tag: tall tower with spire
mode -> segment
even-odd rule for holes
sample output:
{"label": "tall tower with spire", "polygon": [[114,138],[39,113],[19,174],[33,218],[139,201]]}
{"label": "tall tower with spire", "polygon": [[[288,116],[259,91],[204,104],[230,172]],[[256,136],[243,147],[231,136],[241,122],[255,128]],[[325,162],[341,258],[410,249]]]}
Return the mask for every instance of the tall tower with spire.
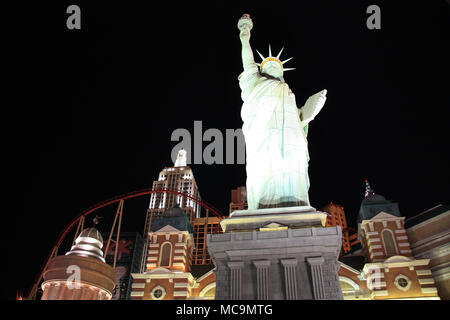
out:
{"label": "tall tower with spire", "polygon": [[[147,263],[149,239],[148,238],[154,218],[160,216],[167,210],[178,206],[187,216],[192,225],[194,218],[199,218],[201,209],[200,205],[191,199],[176,194],[166,193],[161,193],[155,193],[151,194],[149,206],[147,212],[144,230],[144,251],[142,257],[141,272],[143,272]],[[174,166],[170,167],[165,167],[159,174],[158,180],[153,181],[152,190],[168,190],[175,191],[186,194],[195,198],[200,199],[200,194],[194,176],[193,172],[190,167],[186,165],[186,152],[183,148],[179,150]]]}
{"label": "tall tower with spire", "polygon": [[87,228],[80,233],[71,249],[66,255],[54,257],[50,262],[44,274],[44,281],[42,285],[43,294],[41,300],[110,300],[115,285],[114,278],[114,269],[105,262],[102,251],[103,241],[102,237],[96,228]]}
{"label": "tall tower with spire", "polygon": [[368,180],[366,178],[365,183],[365,198],[366,198],[371,195],[375,195],[375,193],[373,189],[371,187]]}
{"label": "tall tower with spire", "polygon": [[[176,160],[174,166],[170,167],[165,167],[159,174],[158,180],[153,181],[152,190],[171,190],[187,194],[196,198],[200,198],[200,194],[192,171],[190,167],[186,165],[186,152],[184,149],[180,149]],[[150,198],[149,208],[147,212],[147,220],[145,228],[145,231],[148,231],[150,221],[148,217],[162,214],[164,211],[177,205],[186,213],[191,223],[194,218],[198,218],[200,215],[200,206],[191,199],[178,195],[166,193],[153,193]]]}
{"label": "tall tower with spire", "polygon": [[390,214],[396,216],[400,216],[400,213],[398,203],[388,200],[383,196],[375,193],[374,189],[372,189],[368,180],[365,180],[365,196],[361,204],[360,209],[358,214],[357,223],[360,223],[364,220],[368,220],[372,218],[382,211]]}
{"label": "tall tower with spire", "polygon": [[382,196],[375,193],[366,179],[365,181],[365,197],[362,201],[358,218],[358,235],[365,258],[365,265],[357,277],[366,279],[367,287],[370,291],[370,298],[375,300],[394,299],[439,299],[436,286],[429,266],[430,258],[422,259],[414,257],[405,227],[405,217],[401,216],[398,204],[386,199]]}

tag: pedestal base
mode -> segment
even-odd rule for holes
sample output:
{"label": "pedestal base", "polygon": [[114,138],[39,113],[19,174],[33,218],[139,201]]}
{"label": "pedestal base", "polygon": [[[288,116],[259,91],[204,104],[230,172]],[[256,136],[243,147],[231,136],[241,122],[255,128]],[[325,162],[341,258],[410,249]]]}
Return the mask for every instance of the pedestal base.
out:
{"label": "pedestal base", "polygon": [[[221,223],[225,233],[221,234],[211,234],[207,236],[207,244],[208,250],[216,266],[216,300],[259,300],[338,299],[343,299],[338,276],[339,264],[337,260],[341,248],[342,236],[340,227],[322,227],[327,214],[315,211],[312,207],[296,207],[292,208],[280,208],[236,211]],[[320,227],[311,227],[315,225]]]}
{"label": "pedestal base", "polygon": [[265,228],[271,228],[271,229],[284,227],[288,228],[311,227],[321,227],[325,226],[327,214],[323,212],[317,211],[312,207],[308,206],[300,206],[298,207],[273,208],[250,210],[238,210],[231,213],[229,218],[221,221],[221,227],[224,232],[237,231],[242,231],[259,230]]}

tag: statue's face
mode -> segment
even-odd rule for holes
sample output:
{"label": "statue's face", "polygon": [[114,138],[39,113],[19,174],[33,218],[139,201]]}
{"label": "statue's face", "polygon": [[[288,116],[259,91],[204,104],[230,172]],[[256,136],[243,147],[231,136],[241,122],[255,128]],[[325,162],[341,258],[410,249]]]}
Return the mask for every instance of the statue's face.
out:
{"label": "statue's face", "polygon": [[261,72],[275,78],[278,78],[282,77],[283,73],[282,69],[278,63],[276,62],[269,62],[265,63]]}

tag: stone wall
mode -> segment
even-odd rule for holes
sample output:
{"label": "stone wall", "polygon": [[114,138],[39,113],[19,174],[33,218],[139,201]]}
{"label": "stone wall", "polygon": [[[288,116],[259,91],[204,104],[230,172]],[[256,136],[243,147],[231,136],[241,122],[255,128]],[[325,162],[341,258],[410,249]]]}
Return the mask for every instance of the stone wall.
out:
{"label": "stone wall", "polygon": [[216,266],[216,300],[252,300],[256,299],[261,300],[269,299],[280,300],[321,299],[342,299],[338,275],[339,264],[337,260],[341,247],[341,227],[319,228],[307,228],[266,231],[233,232],[221,234],[208,235],[208,249]]}

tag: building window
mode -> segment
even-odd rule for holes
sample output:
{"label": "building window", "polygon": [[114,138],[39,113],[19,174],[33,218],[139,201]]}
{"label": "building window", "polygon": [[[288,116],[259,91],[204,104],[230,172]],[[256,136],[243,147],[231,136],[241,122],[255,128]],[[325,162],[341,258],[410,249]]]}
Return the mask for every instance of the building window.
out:
{"label": "building window", "polygon": [[200,293],[200,297],[204,298],[202,299],[214,300],[215,296],[216,283],[214,282],[209,284],[202,289]]}
{"label": "building window", "polygon": [[151,294],[151,297],[155,300],[162,300],[166,294],[166,293],[165,289],[161,286],[157,285],[159,286],[154,287],[150,294]]}
{"label": "building window", "polygon": [[398,281],[398,285],[404,288],[408,285],[408,281],[404,278],[400,278]]}
{"label": "building window", "polygon": [[392,256],[398,254],[395,242],[393,235],[391,231],[386,229],[382,231],[382,237],[386,256]]}
{"label": "building window", "polygon": [[395,278],[395,279],[394,283],[399,290],[405,291],[409,290],[410,286],[411,286],[411,282],[409,278],[401,274]]}
{"label": "building window", "polygon": [[351,279],[347,277],[341,276],[339,276],[339,281],[344,300],[350,300],[357,299],[359,295],[363,295],[362,291],[360,291],[360,288],[358,284]]}
{"label": "building window", "polygon": [[170,243],[164,243],[161,248],[160,265],[162,267],[169,267],[170,265],[171,256],[172,246]]}

